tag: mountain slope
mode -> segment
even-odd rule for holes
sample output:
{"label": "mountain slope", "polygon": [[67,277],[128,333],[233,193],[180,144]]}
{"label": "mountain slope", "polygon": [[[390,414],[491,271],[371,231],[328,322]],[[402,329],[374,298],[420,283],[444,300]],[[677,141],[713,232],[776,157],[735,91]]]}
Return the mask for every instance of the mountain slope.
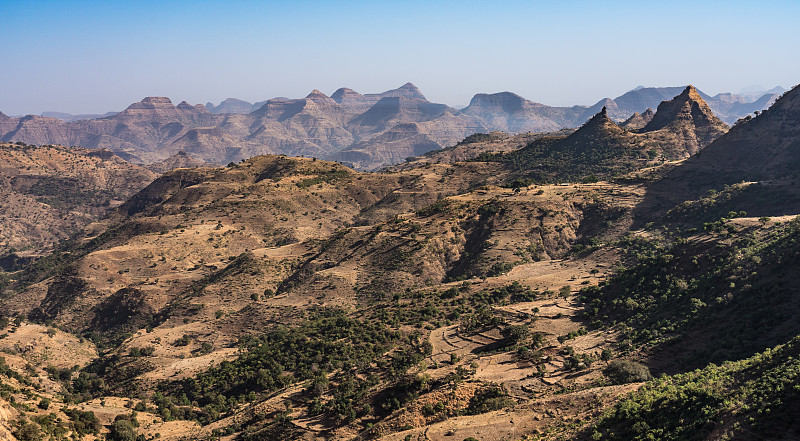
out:
{"label": "mountain slope", "polygon": [[729,128],[716,117],[694,87],[690,85],[682,93],[671,100],[662,102],[653,116],[651,121],[640,131],[644,132],[654,132],[660,130],[664,130],[682,138],[680,143],[684,145],[688,155],[694,154],[725,133]]}
{"label": "mountain slope", "polygon": [[670,160],[683,159],[697,152],[728,128],[715,117],[709,108],[693,87],[689,86],[679,95],[672,100],[661,103],[649,123],[641,130],[627,131],[611,120],[605,107],[596,115],[572,134],[562,138],[546,138],[532,142],[525,147],[504,156],[486,159],[499,160],[515,171],[518,177],[546,182],[604,178],[620,175],[655,164],[655,159]]}
{"label": "mountain slope", "polygon": [[[757,181],[769,187],[749,186],[734,193],[728,203],[731,210],[756,212],[750,209],[758,207],[760,215],[778,215],[787,214],[785,205],[796,199],[793,181],[800,166],[800,157],[798,147],[800,143],[800,130],[797,125],[800,120],[800,89],[794,88],[755,118],[746,118],[703,150],[700,155],[694,156],[667,174],[664,178],[651,186],[646,203],[649,208],[642,211],[642,219],[651,218],[656,214],[664,212],[687,200],[696,200],[706,195],[709,190],[721,191],[727,186],[740,183]],[[653,207],[660,207],[656,213],[651,212]]]}
{"label": "mountain slope", "polygon": [[[485,161],[427,163],[397,172],[361,173],[336,163],[310,158],[260,156],[224,167],[183,168],[166,173],[72,241],[13,275],[0,277],[0,311],[6,316],[35,321],[85,337],[81,343],[98,349],[78,371],[50,370],[52,397],[107,416],[106,405],[124,401],[135,408],[141,434],[170,440],[227,436],[249,439],[467,439],[568,438],[641,385],[620,383],[611,370],[620,364],[636,369],[634,382],[651,377],[644,362],[657,372],[680,372],[713,361],[742,359],[763,348],[788,341],[799,328],[795,319],[798,221],[742,218],[740,212],[692,231],[686,214],[667,229],[655,222],[643,231],[629,231],[632,209],[649,196],[648,183],[680,165],[658,158],[682,160],[719,126],[698,94],[689,89],[661,107],[650,129],[624,130],[603,108],[579,129],[549,135],[474,135],[450,149],[453,155],[498,150],[512,153],[484,155]],[[702,434],[709,414],[735,401],[739,394],[712,393],[658,397],[668,410],[642,427],[635,412],[648,406],[627,401],[615,420],[595,426],[604,437],[630,435],[624,428],[645,432],[684,410],[685,433]],[[305,117],[324,128],[320,115],[346,116],[344,92],[335,99],[315,91],[303,100],[274,100],[264,114],[223,116],[231,131],[247,131],[250,120],[298,132]],[[430,125],[458,115],[447,109],[442,116],[420,122],[385,124],[382,156],[411,147],[416,139],[438,141]],[[720,375],[768,380],[794,371],[788,357],[777,358],[778,376],[748,368],[699,374],[703,388]],[[22,355],[38,353],[49,340],[38,336],[16,350]],[[16,369],[39,370],[49,359],[28,358]],[[222,137],[213,127],[197,127],[185,133]],[[753,405],[781,410],[773,394]],[[425,107],[420,98],[397,98],[401,114],[403,103]],[[564,182],[616,176],[615,182]],[[529,184],[537,174],[558,185]],[[768,414],[754,410],[741,418]],[[672,376],[676,388],[688,385]]]}
{"label": "mountain slope", "polygon": [[670,377],[664,377],[647,384],[612,408],[583,433],[582,439],[626,440],[644,440],[648,439],[675,440],[695,439],[700,440],[731,439],[743,440],[794,439],[800,434],[800,427],[794,417],[800,409],[800,395],[797,390],[800,348],[800,338],[795,338],[787,343],[742,361],[719,366],[711,365],[701,370]]}
{"label": "mountain slope", "polygon": [[136,165],[124,161],[110,152],[55,146],[31,146],[19,144],[0,144],[0,257],[16,251],[17,255],[37,256],[49,251],[60,239],[65,239],[114,208],[155,179],[155,173]]}

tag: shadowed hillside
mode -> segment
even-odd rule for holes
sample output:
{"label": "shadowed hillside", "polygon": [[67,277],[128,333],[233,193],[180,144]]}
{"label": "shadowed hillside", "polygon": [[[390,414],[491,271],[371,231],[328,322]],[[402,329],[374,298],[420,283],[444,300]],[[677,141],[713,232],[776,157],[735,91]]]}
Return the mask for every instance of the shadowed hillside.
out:
{"label": "shadowed hillside", "polygon": [[[744,211],[761,216],[780,215],[794,213],[798,204],[795,185],[800,167],[800,157],[798,147],[800,140],[800,90],[795,88],[785,94],[771,107],[754,118],[745,119],[702,151],[671,171],[662,179],[650,186],[645,203],[649,210],[640,212],[641,219],[645,220],[671,209],[684,202],[709,197],[702,205],[705,210],[717,205],[719,211]],[[757,182],[759,185],[742,185],[726,188],[735,184]],[[658,211],[652,213],[652,207],[658,207]]]}
{"label": "shadowed hillside", "polygon": [[[48,147],[8,146],[12,189],[44,204],[66,204],[70,213],[103,200],[107,187],[131,193],[103,205],[90,226],[37,259],[13,262],[13,272],[0,272],[0,385],[0,428],[21,439],[210,439],[383,440],[744,439],[795,438],[796,391],[797,279],[800,204],[789,196],[796,173],[793,156],[797,122],[793,90],[763,114],[727,129],[693,86],[619,125],[614,117],[626,100],[606,100],[580,128],[545,134],[474,134],[441,150],[435,148],[466,127],[461,113],[429,102],[410,84],[384,94],[364,95],[342,88],[330,97],[316,90],[303,99],[272,99],[252,114],[218,114],[154,99],[128,110],[126,118],[156,114],[207,115],[224,121],[218,126],[153,126],[150,135],[187,148],[154,165],[171,170],[136,192],[134,167],[108,152]],[[257,156],[222,167],[206,167],[192,155],[204,151],[229,157],[249,135],[285,146],[302,136],[302,152],[320,152],[339,142],[351,160],[370,167],[430,148],[436,150],[373,174],[314,157]],[[506,94],[477,97],[472,108],[498,124],[523,124],[514,115],[567,113]],[[750,209],[784,211],[786,216],[754,216]],[[644,89],[642,103],[658,93]]]}

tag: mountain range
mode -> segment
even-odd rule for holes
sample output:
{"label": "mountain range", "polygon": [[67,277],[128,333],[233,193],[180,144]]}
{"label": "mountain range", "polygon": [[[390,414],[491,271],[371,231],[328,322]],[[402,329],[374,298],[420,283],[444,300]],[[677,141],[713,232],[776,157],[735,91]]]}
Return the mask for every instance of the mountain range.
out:
{"label": "mountain range", "polygon": [[[9,117],[0,112],[0,141],[43,145],[51,144],[110,149],[128,160],[144,163],[157,162],[182,151],[204,162],[222,164],[261,154],[304,155],[339,161],[358,169],[372,169],[401,162],[406,158],[453,145],[472,133],[501,131],[512,134],[531,132],[547,132],[580,126],[604,107],[612,120],[623,122],[635,113],[641,114],[680,93],[685,87],[639,87],[614,99],[606,98],[591,106],[553,107],[531,101],[510,92],[475,95],[467,107],[458,110],[443,104],[430,103],[415,85],[408,83],[399,88],[376,94],[362,94],[343,87],[329,96],[315,90],[302,99],[276,98],[253,104],[232,98],[218,104],[194,105],[184,102],[175,105],[166,97],[148,97],[120,112],[99,117],[92,115],[72,115],[49,112],[40,116]],[[768,107],[779,95],[768,92],[753,102],[739,95],[724,93],[712,97],[697,91],[721,120],[729,124],[751,113]]]}
{"label": "mountain range", "polygon": [[[161,177],[106,150],[0,143],[3,201],[20,201],[0,216],[3,230],[31,223],[44,231],[55,218],[75,219],[85,205],[84,228],[53,247],[54,238],[14,242],[0,274],[0,437],[11,439],[75,439],[408,440],[638,440],[798,439],[800,401],[800,301],[800,192],[797,187],[800,139],[800,87],[787,92],[768,109],[727,127],[698,90],[688,85],[661,102],[624,119],[614,117],[613,106],[601,106],[576,128],[543,134],[476,134],[375,174],[316,158],[261,155],[222,166],[205,166],[181,150],[157,163]],[[380,127],[387,143],[402,143],[398,113],[424,119],[441,112],[462,115],[424,100],[409,88],[380,98],[344,92],[332,98],[315,91],[304,101],[277,99],[261,106],[258,114],[226,115],[270,121],[299,133],[302,119],[325,114],[307,140],[346,140]],[[132,124],[160,113],[189,123],[214,115],[205,108],[152,99],[124,115]],[[198,139],[227,134],[216,126],[193,130]],[[21,246],[28,257],[35,246],[42,246],[39,259],[18,259]],[[352,113],[346,132],[338,123]]]}

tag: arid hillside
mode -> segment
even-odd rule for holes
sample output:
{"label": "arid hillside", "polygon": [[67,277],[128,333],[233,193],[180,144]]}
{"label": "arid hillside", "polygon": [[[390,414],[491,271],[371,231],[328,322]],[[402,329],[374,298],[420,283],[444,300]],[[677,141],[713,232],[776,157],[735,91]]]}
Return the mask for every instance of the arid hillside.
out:
{"label": "arid hillside", "polygon": [[[753,439],[793,439],[797,434],[797,344],[799,211],[787,198],[780,217],[725,209],[738,200],[779,206],[778,201],[736,190],[794,178],[783,164],[798,141],[793,89],[760,116],[727,130],[692,86],[623,129],[603,109],[577,130],[547,135],[473,135],[449,149],[371,174],[312,157],[258,156],[222,167],[178,168],[155,179],[53,252],[0,277],[0,348],[6,361],[0,367],[5,393],[0,398],[0,428],[18,439],[100,439],[360,440]],[[328,97],[313,93],[302,112],[344,104],[368,112],[358,125],[391,127],[399,109],[421,114],[431,109],[407,87],[405,96],[365,98],[349,90]],[[677,186],[670,210],[655,195],[705,157],[724,154],[716,162],[721,172],[743,166],[743,153],[753,164],[752,182],[709,193]],[[277,100],[261,109],[283,115],[293,107]],[[386,113],[369,113],[380,102]]]}
{"label": "arid hillside", "polygon": [[0,147],[0,256],[5,260],[4,268],[14,267],[14,259],[26,256],[38,256],[50,251],[55,243],[72,235],[120,204],[154,180],[156,174],[142,167],[126,162],[108,151],[52,146],[30,146],[20,143],[13,144],[3,143]]}

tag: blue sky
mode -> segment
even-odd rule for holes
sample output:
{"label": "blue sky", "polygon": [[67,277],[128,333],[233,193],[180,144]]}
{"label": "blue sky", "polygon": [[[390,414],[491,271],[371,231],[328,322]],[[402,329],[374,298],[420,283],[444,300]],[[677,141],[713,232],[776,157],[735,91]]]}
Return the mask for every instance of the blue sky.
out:
{"label": "blue sky", "polygon": [[794,0],[772,1],[518,1],[264,1],[0,1],[4,40],[0,71],[0,111],[13,115],[55,110],[73,113],[97,113],[122,109],[146,96],[159,95],[193,103],[218,102],[230,96],[254,102],[277,96],[301,97],[315,88],[329,94],[343,85],[363,93],[380,92],[413,81],[431,101],[463,106],[477,92],[512,91],[534,101],[552,105],[592,104],[603,97],[615,97],[638,85],[661,86],[693,84],[708,93],[739,90],[753,85],[790,87],[800,82],[800,25],[800,2]]}

